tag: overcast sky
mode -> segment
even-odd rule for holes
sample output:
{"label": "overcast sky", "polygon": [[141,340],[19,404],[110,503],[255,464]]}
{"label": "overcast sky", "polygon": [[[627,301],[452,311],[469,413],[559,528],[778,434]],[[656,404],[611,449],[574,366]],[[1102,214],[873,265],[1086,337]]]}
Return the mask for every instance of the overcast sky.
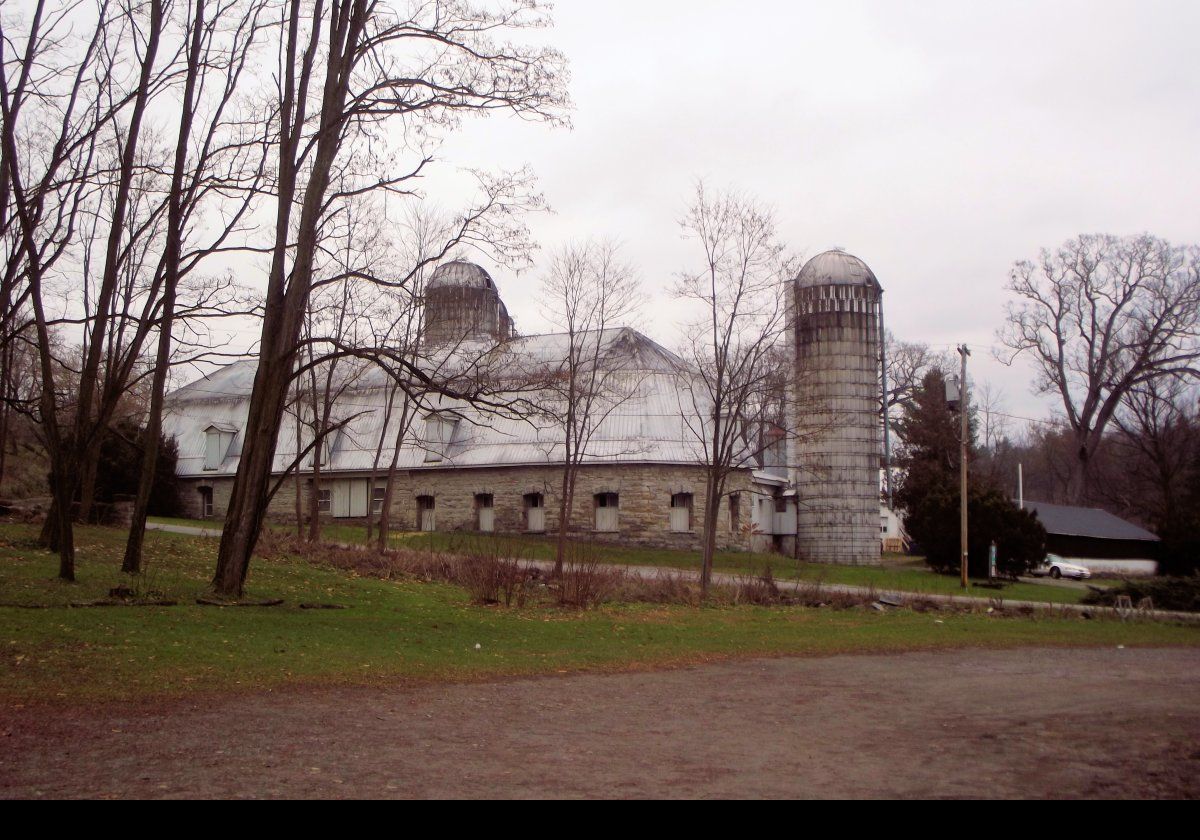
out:
{"label": "overcast sky", "polygon": [[[544,37],[565,52],[571,61],[574,128],[557,130],[496,118],[469,123],[442,148],[447,165],[493,169],[532,165],[554,213],[530,219],[544,253],[565,241],[590,235],[616,237],[641,272],[650,305],[644,329],[668,346],[674,339],[666,287],[693,256],[677,225],[695,178],[749,192],[777,209],[781,234],[792,249],[810,256],[836,245],[870,264],[884,286],[888,327],[901,338],[947,347],[964,340],[973,347],[973,374],[1001,386],[1012,413],[1044,418],[1053,406],[1029,394],[1029,369],[1007,369],[990,359],[1011,263],[1081,232],[1152,233],[1180,242],[1200,242],[1200,56],[1200,2],[873,3],[633,2],[564,0],[555,7],[556,27]],[[519,276],[495,269],[501,292],[523,333],[545,329],[535,302],[540,266]]]}

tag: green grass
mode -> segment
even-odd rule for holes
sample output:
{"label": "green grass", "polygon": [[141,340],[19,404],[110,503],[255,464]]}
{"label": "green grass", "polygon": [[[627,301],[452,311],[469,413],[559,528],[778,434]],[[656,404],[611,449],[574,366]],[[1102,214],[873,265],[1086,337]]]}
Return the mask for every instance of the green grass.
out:
{"label": "green grass", "polygon": [[216,519],[203,520],[178,517],[150,516],[147,520],[152,523],[166,524],[200,528],[208,530],[221,530],[224,520]]}
{"label": "green grass", "polygon": [[[398,681],[470,680],[489,677],[652,667],[750,655],[785,655],[1051,645],[1200,645],[1200,629],[1167,625],[1051,618],[1001,619],[981,614],[921,614],[916,612],[743,607],[705,608],[622,604],[584,612],[542,607],[514,610],[472,605],[463,589],[441,584],[365,579],[296,561],[255,561],[249,577],[247,597],[283,597],[282,607],[204,607],[193,604],[211,575],[216,543],[209,539],[153,532],[147,536],[148,573],[143,584],[181,602],[180,607],[0,608],[0,701],[22,703],[107,700],[279,687],[290,684],[373,684]],[[63,605],[100,598],[123,578],[118,569],[124,533],[115,529],[79,528],[79,584],[55,582],[55,557],[33,547],[33,530],[27,526],[0,525],[0,602]],[[301,610],[300,602],[340,603],[350,609],[333,611]]]}
{"label": "green grass", "polygon": [[[859,586],[927,594],[962,594],[983,599],[999,596],[1006,600],[1021,600],[1050,603],[1080,603],[1087,590],[1045,583],[1016,582],[1007,584],[1001,591],[972,587],[963,593],[958,576],[936,574],[927,568],[922,559],[898,555],[888,555],[881,566],[845,566],[815,563],[803,563],[775,554],[726,551],[717,553],[713,564],[717,571],[733,574],[760,574],[769,566],[777,578]],[[550,537],[527,535],[479,535],[442,532],[400,532],[390,535],[389,545],[437,551],[453,551],[481,541],[494,545],[505,555],[526,559],[553,560],[555,541]],[[621,565],[694,570],[699,569],[699,554],[694,551],[650,548],[591,542],[602,562]],[[365,539],[365,529],[359,525],[325,524],[322,528],[323,539],[346,543],[362,543]],[[161,521],[198,527],[219,528],[221,522],[157,519]],[[1109,585],[1109,581],[1094,581],[1093,585]],[[276,526],[289,531],[291,526]]]}

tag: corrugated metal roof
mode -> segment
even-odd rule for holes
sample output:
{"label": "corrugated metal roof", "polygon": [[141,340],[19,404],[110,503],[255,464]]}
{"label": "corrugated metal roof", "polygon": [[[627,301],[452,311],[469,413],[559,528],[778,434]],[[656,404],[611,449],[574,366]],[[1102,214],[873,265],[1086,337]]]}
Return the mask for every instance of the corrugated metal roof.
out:
{"label": "corrugated metal roof", "polygon": [[[703,449],[684,418],[691,417],[693,428],[700,425],[685,384],[681,360],[645,336],[627,328],[591,334],[599,342],[605,368],[620,375],[623,391],[596,414],[608,411],[593,433],[586,456],[589,461],[621,462],[696,463],[703,460]],[[401,449],[397,465],[402,469],[544,464],[562,461],[564,432],[543,414],[484,410],[465,403],[434,396],[418,409]],[[186,475],[231,475],[236,472],[243,434],[239,430],[219,470],[204,470],[204,430],[214,424],[243,430],[254,376],[255,361],[236,362],[170,394],[163,427],[179,441],[179,473]],[[362,371],[335,402],[332,421],[345,423],[330,445],[329,471],[367,471],[385,468],[391,463],[404,396],[385,387],[386,376],[373,370]],[[505,345],[499,367],[515,379],[560,363],[569,345],[563,333],[519,338]],[[429,460],[425,439],[425,418],[431,411],[452,412],[459,420],[440,460]],[[295,414],[286,413],[278,436],[274,470],[284,472],[307,443],[302,430],[298,441]],[[530,398],[532,394],[494,394],[493,401]],[[394,401],[390,419],[383,423],[390,392]]]}
{"label": "corrugated metal roof", "polygon": [[1138,526],[1101,509],[1061,505],[1042,502],[1025,501],[1026,508],[1036,513],[1048,533],[1062,535],[1105,539],[1126,540],[1159,541],[1159,537]]}

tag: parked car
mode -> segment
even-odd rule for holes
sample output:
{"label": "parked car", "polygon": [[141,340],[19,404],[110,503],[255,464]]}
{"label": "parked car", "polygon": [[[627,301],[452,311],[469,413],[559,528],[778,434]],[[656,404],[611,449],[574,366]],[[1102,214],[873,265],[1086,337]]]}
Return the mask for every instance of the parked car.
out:
{"label": "parked car", "polygon": [[1069,562],[1060,556],[1052,553],[1047,555],[1041,563],[1030,570],[1030,574],[1037,576],[1048,576],[1054,579],[1065,577],[1072,578],[1076,580],[1083,580],[1091,577],[1090,569],[1078,564]]}

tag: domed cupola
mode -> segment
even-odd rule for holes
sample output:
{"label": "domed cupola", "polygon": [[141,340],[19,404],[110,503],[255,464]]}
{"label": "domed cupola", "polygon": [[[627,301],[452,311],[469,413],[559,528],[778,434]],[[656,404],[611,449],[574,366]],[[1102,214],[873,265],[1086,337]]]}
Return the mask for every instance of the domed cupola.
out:
{"label": "domed cupola", "polygon": [[797,285],[802,288],[821,286],[865,286],[881,292],[879,282],[872,271],[862,259],[840,250],[829,250],[815,256],[806,262],[796,278]]}
{"label": "domed cupola", "polygon": [[456,260],[439,265],[429,279],[425,292],[425,317],[424,340],[427,345],[453,345],[466,341],[490,341],[497,344],[508,339],[513,335],[513,323],[491,277],[485,269],[471,262]]}

